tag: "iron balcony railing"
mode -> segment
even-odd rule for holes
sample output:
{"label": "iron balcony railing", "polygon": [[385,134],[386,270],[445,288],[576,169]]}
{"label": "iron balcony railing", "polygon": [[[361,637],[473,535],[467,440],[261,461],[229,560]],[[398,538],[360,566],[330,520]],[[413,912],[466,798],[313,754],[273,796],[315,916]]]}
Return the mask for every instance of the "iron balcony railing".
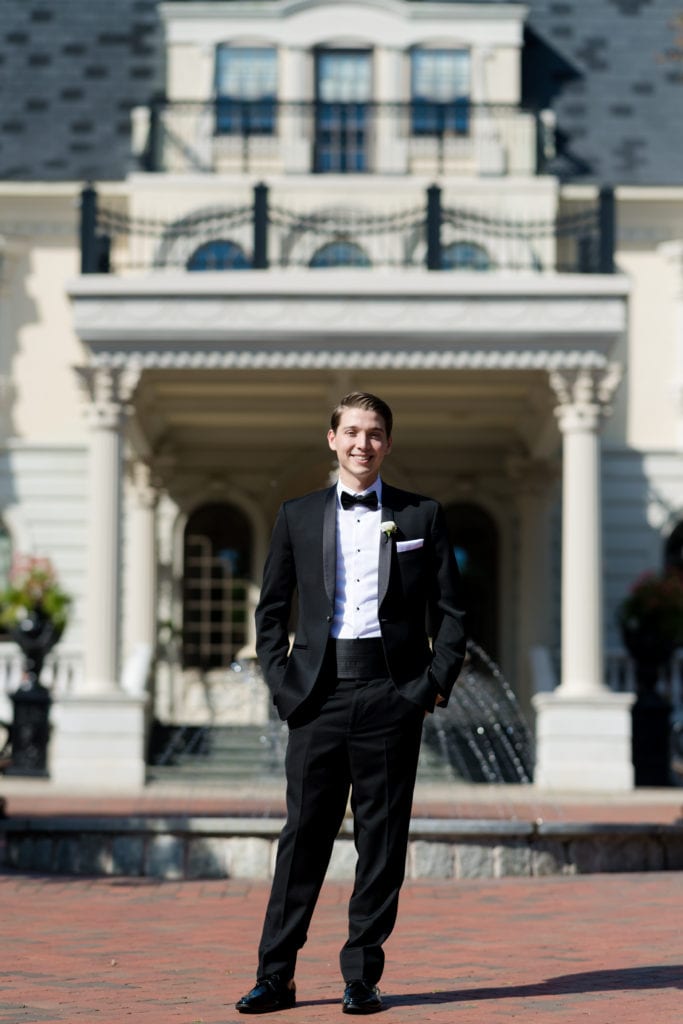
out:
{"label": "iron balcony railing", "polygon": [[431,271],[499,271],[609,273],[614,272],[615,208],[613,191],[604,188],[597,200],[578,210],[550,219],[507,218],[445,203],[442,190],[435,185],[427,189],[423,202],[392,212],[369,211],[331,204],[322,208],[295,208],[273,200],[267,185],[259,184],[253,190],[252,202],[206,208],[171,221],[129,216],[127,212],[99,205],[96,191],[89,186],[82,192],[81,213],[82,273],[102,273],[172,269],[199,270],[232,270],[304,267],[423,267]]}
{"label": "iron balcony railing", "polygon": [[533,111],[511,104],[475,104],[463,99],[448,103],[418,101],[389,103],[256,100],[244,101],[219,98],[210,103],[158,100],[134,111],[134,149],[141,167],[149,171],[241,173],[353,173],[497,175],[543,173],[549,159],[554,155],[554,124],[549,111]]}

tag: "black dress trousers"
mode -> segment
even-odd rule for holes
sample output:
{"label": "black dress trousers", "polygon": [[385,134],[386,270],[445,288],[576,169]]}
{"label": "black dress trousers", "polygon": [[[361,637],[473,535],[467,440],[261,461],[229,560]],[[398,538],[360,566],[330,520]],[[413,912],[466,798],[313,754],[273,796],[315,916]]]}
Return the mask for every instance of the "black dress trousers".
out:
{"label": "black dress trousers", "polygon": [[274,877],[259,950],[259,977],[276,973],[287,979],[294,976],[297,953],[306,941],[309,925],[331,856],[333,844],[343,820],[350,792],[354,823],[354,839],[358,856],[353,891],[350,899],[348,938],[340,952],[341,971],[345,981],[361,979],[374,986],[380,979],[385,961],[382,946],[395,925],[400,887],[404,877],[409,825],[424,715],[423,709],[402,696],[390,678],[340,679],[329,672],[320,679],[312,699],[291,719],[285,765],[287,781],[287,820],[280,837]]}

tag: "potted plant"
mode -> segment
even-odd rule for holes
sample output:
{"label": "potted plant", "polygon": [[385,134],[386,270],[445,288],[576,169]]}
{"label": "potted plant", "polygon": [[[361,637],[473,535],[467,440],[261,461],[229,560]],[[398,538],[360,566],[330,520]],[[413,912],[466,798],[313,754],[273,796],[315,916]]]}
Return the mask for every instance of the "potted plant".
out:
{"label": "potted plant", "polygon": [[668,786],[671,782],[670,761],[670,721],[671,707],[668,699],[656,691],[660,670],[669,662],[676,647],[683,644],[683,576],[677,571],[669,571],[661,575],[649,572],[638,578],[618,609],[618,619],[624,644],[635,664],[637,695],[632,711],[632,751],[636,785]]}
{"label": "potted plant", "polygon": [[39,685],[39,679],[45,657],[61,636],[66,625],[71,599],[59,585],[55,571],[50,559],[36,556],[17,555],[13,559],[7,587],[0,594],[0,621],[21,648],[25,658],[26,675],[24,688]]}
{"label": "potted plant", "polygon": [[676,647],[683,644],[683,577],[679,572],[672,570],[661,575],[651,572],[644,573],[634,583],[629,593],[618,608],[618,619],[625,647],[637,665],[651,665],[656,669],[668,662]]}
{"label": "potted plant", "polygon": [[18,555],[13,559],[7,587],[0,594],[0,621],[20,647],[24,656],[24,674],[19,688],[11,696],[14,709],[13,721],[10,730],[11,762],[6,770],[8,774],[35,776],[47,776],[47,753],[50,730],[49,715],[51,700],[49,692],[39,681],[45,657],[61,636],[66,625],[71,598],[60,587],[51,561],[47,558]]}

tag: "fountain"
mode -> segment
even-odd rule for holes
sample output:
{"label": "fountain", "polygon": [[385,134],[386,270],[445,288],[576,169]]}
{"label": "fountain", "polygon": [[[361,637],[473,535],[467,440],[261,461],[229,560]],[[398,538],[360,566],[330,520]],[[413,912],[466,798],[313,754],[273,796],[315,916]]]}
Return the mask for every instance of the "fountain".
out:
{"label": "fountain", "polygon": [[453,690],[448,706],[426,719],[422,743],[429,748],[439,748],[443,762],[451,769],[453,776],[465,782],[530,784],[533,775],[534,749],[531,731],[522,714],[513,691],[499,667],[478,644],[470,640],[466,662]]}
{"label": "fountain", "polygon": [[[421,775],[475,783],[530,783],[533,775],[533,740],[510,685],[497,665],[479,645],[469,640],[467,659],[447,707],[425,718]],[[236,660],[227,670],[215,670],[198,677],[191,688],[183,724],[165,731],[165,742],[157,748],[152,759],[157,768],[194,761],[197,779],[202,762],[219,778],[222,764],[227,776],[230,756],[239,761],[233,768],[262,777],[281,777],[287,736],[287,728],[276,716],[257,663],[252,659]],[[243,751],[251,744],[251,757]]]}

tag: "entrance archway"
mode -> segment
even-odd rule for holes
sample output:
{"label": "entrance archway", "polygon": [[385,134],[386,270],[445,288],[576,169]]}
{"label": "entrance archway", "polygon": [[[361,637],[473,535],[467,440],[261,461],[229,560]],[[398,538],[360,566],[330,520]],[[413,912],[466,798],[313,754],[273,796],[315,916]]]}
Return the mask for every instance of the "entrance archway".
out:
{"label": "entrance archway", "polygon": [[204,671],[213,668],[230,666],[238,652],[247,642],[248,591],[251,572],[252,530],[246,517],[240,509],[228,503],[215,502],[202,505],[189,516],[184,533],[182,664],[184,668],[195,667]]}
{"label": "entrance archway", "polygon": [[491,657],[497,660],[499,656],[498,614],[499,576],[499,538],[497,526],[488,512],[479,505],[472,503],[455,503],[447,506],[445,512],[449,532],[463,580],[467,632],[469,637],[482,646]]}

